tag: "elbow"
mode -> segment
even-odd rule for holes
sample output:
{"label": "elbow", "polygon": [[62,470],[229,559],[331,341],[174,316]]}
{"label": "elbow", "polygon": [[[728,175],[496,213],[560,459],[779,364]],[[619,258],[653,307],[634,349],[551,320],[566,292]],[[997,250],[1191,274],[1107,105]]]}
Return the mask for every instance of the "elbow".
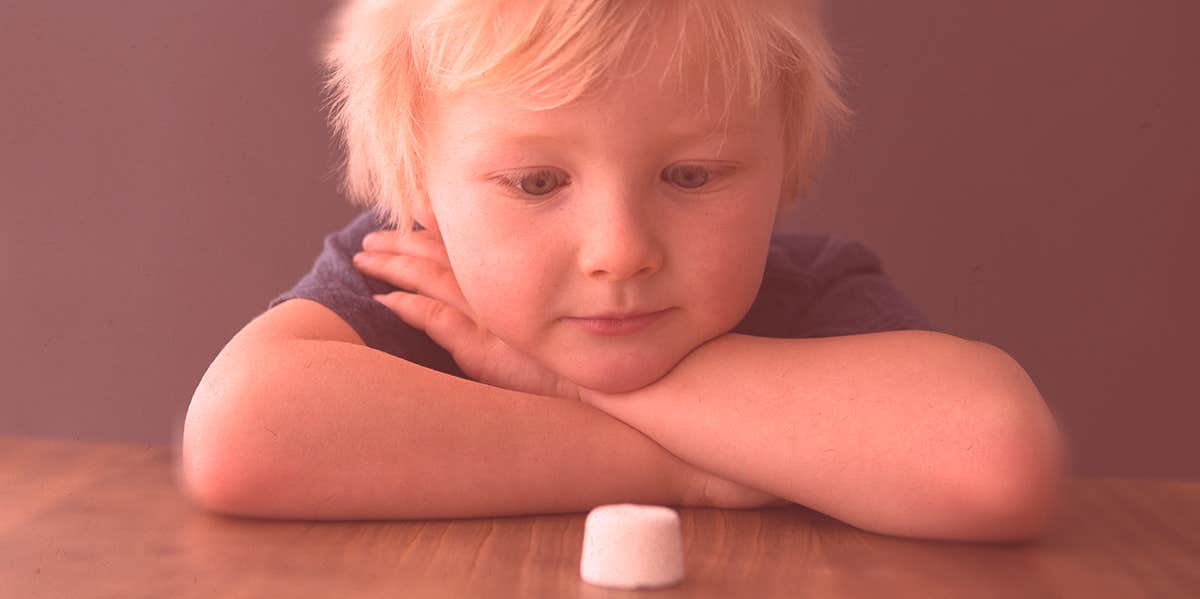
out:
{"label": "elbow", "polygon": [[175,485],[192,504],[203,510],[222,514],[248,516],[255,515],[254,498],[261,495],[256,489],[259,478],[250,466],[254,463],[249,458],[258,454],[249,444],[250,435],[244,434],[245,404],[228,384],[218,387],[208,382],[216,378],[210,369],[196,390],[188,408],[179,444],[175,468]]}
{"label": "elbow", "polygon": [[176,474],[178,487],[193,506],[205,511],[229,515],[243,515],[244,509],[240,499],[245,495],[242,486],[237,483],[224,470],[209,465],[207,456],[199,457],[197,449],[185,447]]}
{"label": "elbow", "polygon": [[1069,453],[1065,440],[1043,398],[1024,370],[1010,356],[989,345],[992,354],[999,353],[1001,366],[997,371],[1004,373],[1001,397],[994,405],[999,407],[992,420],[990,441],[975,445],[989,448],[989,452],[970,455],[966,467],[976,492],[974,500],[978,529],[975,540],[1004,542],[1033,541],[1045,535],[1057,512],[1067,476]]}
{"label": "elbow", "polygon": [[211,420],[202,403],[193,398],[184,427],[176,470],[176,484],[186,498],[195,506],[206,511],[240,516],[246,512],[245,498],[249,496],[249,482],[244,469],[238,468],[237,454],[241,453],[233,445],[232,436]]}
{"label": "elbow", "polygon": [[251,497],[250,486],[245,478],[239,475],[235,469],[230,467],[231,461],[223,458],[223,449],[206,447],[185,442],[176,471],[177,486],[193,506],[205,511],[227,515],[246,516],[252,515],[247,498]]}
{"label": "elbow", "polygon": [[979,490],[973,503],[977,530],[972,536],[974,540],[1000,542],[1032,541],[1044,536],[1057,514],[1065,482],[1065,475],[1060,456],[1048,453],[1033,457],[1017,452],[1017,457],[1002,467],[993,468],[984,482],[976,486]]}

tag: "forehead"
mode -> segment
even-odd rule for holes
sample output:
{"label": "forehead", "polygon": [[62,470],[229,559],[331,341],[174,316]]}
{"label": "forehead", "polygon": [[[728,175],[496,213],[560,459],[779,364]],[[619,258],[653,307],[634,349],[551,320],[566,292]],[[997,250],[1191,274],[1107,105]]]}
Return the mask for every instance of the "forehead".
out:
{"label": "forehead", "polygon": [[628,72],[612,78],[604,85],[565,104],[548,108],[538,105],[537,99],[519,93],[477,88],[437,98],[431,102],[427,130],[453,144],[492,144],[516,139],[536,142],[540,136],[569,142],[600,134],[616,134],[623,131],[672,138],[700,141],[717,137],[727,139],[751,137],[766,130],[778,131],[781,127],[777,94],[771,93],[761,102],[753,102],[745,94],[729,86],[718,73],[693,65],[672,65],[666,55],[671,49],[662,47],[641,64],[634,64]]}
{"label": "forehead", "polygon": [[554,70],[530,63],[527,69],[507,70],[508,76],[493,81],[483,77],[450,91],[430,89],[424,114],[430,125],[443,130],[452,129],[462,138],[479,139],[485,130],[543,125],[549,128],[592,127],[640,127],[678,135],[719,130],[729,135],[753,128],[761,112],[758,100],[750,93],[745,66],[730,66],[729,57],[719,58],[695,23],[688,24],[686,11],[674,9],[657,12],[637,34],[620,47],[619,54],[606,53],[607,60],[597,63],[584,57],[557,62]]}
{"label": "forehead", "polygon": [[765,117],[773,113],[769,110],[749,110],[735,104],[724,114],[720,104],[706,105],[681,101],[684,97],[667,94],[631,94],[614,90],[613,93],[551,109],[529,109],[501,94],[462,94],[442,102],[428,129],[458,143],[485,144],[520,138],[536,141],[540,137],[552,137],[569,141],[596,135],[630,131],[676,138],[704,139],[712,137],[736,137],[751,136],[770,124]]}

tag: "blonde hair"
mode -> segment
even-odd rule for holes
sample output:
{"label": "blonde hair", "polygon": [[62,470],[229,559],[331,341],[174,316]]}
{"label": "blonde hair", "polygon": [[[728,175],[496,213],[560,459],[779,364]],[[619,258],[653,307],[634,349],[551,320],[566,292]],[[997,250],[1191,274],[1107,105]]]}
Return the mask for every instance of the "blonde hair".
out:
{"label": "blonde hair", "polygon": [[809,189],[831,133],[851,115],[836,90],[840,77],[836,58],[819,27],[815,0],[575,0],[345,0],[330,22],[323,50],[329,119],[345,150],[341,190],[355,202],[375,209],[384,222],[404,233],[412,229],[412,199],[423,192],[421,116],[432,98],[473,89],[508,92],[527,100],[531,108],[552,108],[599,91],[637,51],[637,40],[654,39],[652,30],[668,12],[682,19],[677,67],[689,60],[700,60],[726,82],[726,107],[739,92],[752,105],[777,84],[784,94],[783,122],[787,172],[784,183],[785,198],[792,200]]}

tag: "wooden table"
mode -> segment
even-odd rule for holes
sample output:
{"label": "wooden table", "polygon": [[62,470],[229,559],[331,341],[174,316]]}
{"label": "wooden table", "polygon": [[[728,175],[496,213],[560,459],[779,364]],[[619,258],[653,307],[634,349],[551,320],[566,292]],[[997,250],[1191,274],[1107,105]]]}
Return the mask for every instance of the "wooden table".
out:
{"label": "wooden table", "polygon": [[752,511],[680,509],[688,577],[680,586],[658,591],[620,591],[591,586],[579,579],[579,565],[585,514],[433,521],[359,522],[288,522],[221,517],[196,509],[176,490],[171,450],[165,447],[0,437],[0,598],[81,597],[228,597],[300,599],[306,597],[732,597],[1200,597],[1200,481],[1071,480],[1062,512],[1047,536],[1035,542],[1009,545],[933,542],[866,533],[800,506]]}

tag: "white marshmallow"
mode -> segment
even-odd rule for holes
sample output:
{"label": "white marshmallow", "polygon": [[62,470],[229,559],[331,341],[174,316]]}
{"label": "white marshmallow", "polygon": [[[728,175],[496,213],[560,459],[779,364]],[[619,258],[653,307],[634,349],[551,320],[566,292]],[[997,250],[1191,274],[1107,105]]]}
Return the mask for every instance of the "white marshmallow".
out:
{"label": "white marshmallow", "polygon": [[676,584],[684,579],[684,562],[682,536],[679,517],[675,511],[667,507],[624,503],[593,508],[586,519],[580,571],[583,581],[596,585],[624,589],[660,588]]}

